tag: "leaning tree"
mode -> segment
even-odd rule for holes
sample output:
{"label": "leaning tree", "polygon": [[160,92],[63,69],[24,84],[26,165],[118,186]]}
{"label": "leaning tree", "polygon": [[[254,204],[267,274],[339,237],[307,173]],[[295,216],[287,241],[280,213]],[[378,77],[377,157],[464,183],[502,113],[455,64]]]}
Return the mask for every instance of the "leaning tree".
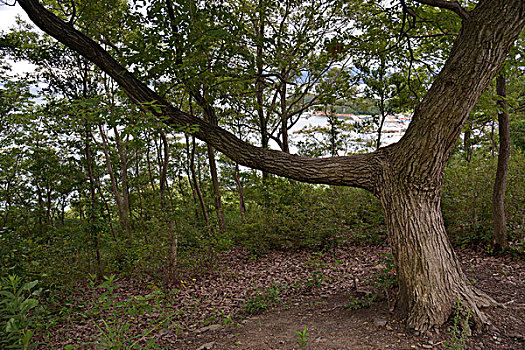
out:
{"label": "leaning tree", "polygon": [[[378,197],[382,204],[388,229],[389,238],[398,273],[399,287],[397,309],[406,316],[408,326],[421,330],[443,324],[452,313],[459,298],[464,308],[469,308],[478,324],[482,324],[486,319],[480,308],[495,303],[492,299],[472,286],[462,271],[446,234],[440,207],[440,202],[444,168],[467,117],[482,92],[499,71],[514,42],[525,25],[525,2],[521,0],[480,0],[472,10],[468,11],[455,1],[437,0],[412,0],[412,2],[450,10],[461,18],[462,26],[444,66],[426,95],[415,109],[411,123],[404,137],[396,144],[379,149],[373,153],[329,158],[308,158],[253,146],[244,142],[225,130],[187,113],[170,104],[148,85],[137,78],[99,44],[102,38],[91,38],[74,27],[74,21],[66,22],[49,11],[37,0],[17,0],[32,21],[45,32],[93,62],[113,78],[131,99],[170,125],[196,125],[195,136],[207,142],[240,164],[304,182],[360,187],[367,190]],[[408,1],[400,0],[406,10]]]}

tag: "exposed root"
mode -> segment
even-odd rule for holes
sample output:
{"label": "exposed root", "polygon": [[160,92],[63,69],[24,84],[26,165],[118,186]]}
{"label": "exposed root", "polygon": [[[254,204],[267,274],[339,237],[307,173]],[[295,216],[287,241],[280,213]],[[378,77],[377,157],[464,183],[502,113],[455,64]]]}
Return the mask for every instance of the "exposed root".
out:
{"label": "exposed root", "polygon": [[475,330],[481,330],[490,325],[488,317],[480,309],[499,305],[493,298],[471,286],[470,288],[461,288],[462,290],[459,294],[456,299],[449,299],[447,303],[442,300],[432,302],[429,301],[425,303],[419,301],[414,304],[407,314],[407,327],[419,331],[426,331],[435,327],[440,327],[452,317],[456,315],[458,300],[461,307],[460,313],[463,319],[469,318],[469,322],[473,325]]}

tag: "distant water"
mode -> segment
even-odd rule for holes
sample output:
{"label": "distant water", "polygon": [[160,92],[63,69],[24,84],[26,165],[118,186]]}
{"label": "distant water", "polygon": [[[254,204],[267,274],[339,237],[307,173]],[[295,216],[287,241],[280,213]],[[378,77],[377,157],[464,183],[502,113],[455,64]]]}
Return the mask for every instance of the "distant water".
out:
{"label": "distant water", "polygon": [[[297,132],[304,129],[309,129],[322,127],[329,128],[328,117],[321,115],[308,114],[303,117],[290,129],[289,134],[291,146],[290,153],[297,153],[299,149],[295,146],[300,140],[305,140],[306,136]],[[400,115],[388,116],[384,126],[381,141],[381,146],[385,146],[399,141],[404,133],[410,120],[406,116]],[[353,131],[344,133],[345,139],[352,139],[355,141],[350,141],[345,144],[345,150],[341,151],[340,155],[359,152],[375,150],[375,146],[368,145],[377,138],[377,132],[358,133]],[[343,117],[337,118],[350,124],[353,122],[351,118]],[[360,119],[363,120],[371,116],[356,116]]]}

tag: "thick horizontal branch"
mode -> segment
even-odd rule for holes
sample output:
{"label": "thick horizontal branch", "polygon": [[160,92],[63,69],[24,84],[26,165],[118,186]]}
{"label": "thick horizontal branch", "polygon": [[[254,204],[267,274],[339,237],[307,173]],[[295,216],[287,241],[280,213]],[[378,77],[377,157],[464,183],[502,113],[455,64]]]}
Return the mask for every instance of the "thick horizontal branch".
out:
{"label": "thick horizontal branch", "polygon": [[196,126],[195,136],[202,140],[207,142],[238,163],[249,167],[267,171],[277,175],[305,182],[352,186],[367,189],[375,193],[376,189],[377,173],[379,168],[382,151],[371,153],[342,157],[320,158],[308,158],[253,146],[241,140],[229,132],[223,129],[175,108],[123,67],[106,51],[94,41],[75,29],[47,10],[36,0],[19,0],[19,4],[25,10],[29,17],[39,28],[65,45],[91,61],[113,78],[133,101],[148,109],[168,125],[175,126]]}
{"label": "thick horizontal branch", "polygon": [[461,19],[466,20],[470,17],[470,13],[460,5],[457,1],[435,0],[414,0],[414,1],[419,3],[428,5],[453,11],[454,12],[459,15]]}

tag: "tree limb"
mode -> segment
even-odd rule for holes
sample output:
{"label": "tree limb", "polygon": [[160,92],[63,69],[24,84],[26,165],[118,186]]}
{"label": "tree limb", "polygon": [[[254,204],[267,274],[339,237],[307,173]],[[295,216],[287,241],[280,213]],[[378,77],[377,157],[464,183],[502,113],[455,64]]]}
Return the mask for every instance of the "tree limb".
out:
{"label": "tree limb", "polygon": [[454,12],[463,20],[466,20],[470,18],[470,13],[460,5],[457,1],[435,0],[414,0],[414,1],[419,3],[428,5],[453,11]]}
{"label": "tree limb", "polygon": [[382,156],[383,151],[342,157],[320,158],[311,158],[288,154],[283,152],[256,147],[241,140],[229,132],[208,122],[184,112],[170,104],[116,61],[112,56],[93,40],[66,23],[46,9],[36,0],[18,0],[20,5],[36,25],[45,32],[95,64],[113,78],[134,102],[158,117],[166,124],[171,126],[196,127],[195,136],[209,143],[227,156],[240,164],[304,182],[354,186],[369,190],[373,193],[377,193],[378,172],[381,166]]}

